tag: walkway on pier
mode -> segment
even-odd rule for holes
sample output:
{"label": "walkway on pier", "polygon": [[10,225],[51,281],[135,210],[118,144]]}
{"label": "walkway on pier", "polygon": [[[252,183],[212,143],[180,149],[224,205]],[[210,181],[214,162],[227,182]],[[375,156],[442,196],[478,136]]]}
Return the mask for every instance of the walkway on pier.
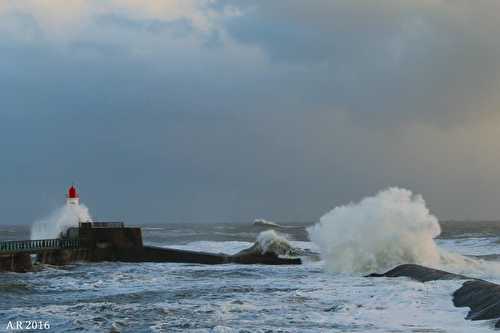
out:
{"label": "walkway on pier", "polygon": [[0,242],[0,255],[6,254],[23,253],[36,253],[41,252],[46,250],[69,249],[80,248],[80,241],[77,239],[44,239],[42,240],[26,240],[8,241],[4,241]]}

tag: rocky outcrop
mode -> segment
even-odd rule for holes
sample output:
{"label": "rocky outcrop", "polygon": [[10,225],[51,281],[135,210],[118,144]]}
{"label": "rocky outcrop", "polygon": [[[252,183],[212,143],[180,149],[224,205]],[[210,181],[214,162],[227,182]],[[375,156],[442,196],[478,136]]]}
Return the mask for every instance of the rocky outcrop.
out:
{"label": "rocky outcrop", "polygon": [[252,247],[241,251],[234,255],[228,256],[229,262],[243,264],[255,264],[278,265],[301,265],[301,258],[292,258],[280,257],[281,253],[268,250],[263,252],[259,243],[255,243]]}
{"label": "rocky outcrop", "polygon": [[470,311],[467,315],[466,319],[473,320],[497,320],[495,327],[500,329],[500,285],[486,281],[444,271],[413,264],[404,264],[382,274],[373,273],[367,277],[406,277],[423,282],[438,280],[447,280],[451,279],[468,280],[462,286],[453,293],[453,302],[456,307],[469,307]]}
{"label": "rocky outcrop", "polygon": [[[469,307],[470,310],[466,318],[472,320],[485,320],[500,319],[500,285],[481,280],[472,280],[464,283],[461,288],[455,291],[453,295],[453,301],[455,306],[460,307]],[[497,320],[495,327],[500,329],[500,320]]]}
{"label": "rocky outcrop", "polygon": [[436,280],[455,279],[470,279],[468,277],[451,273],[445,271],[434,269],[414,264],[404,264],[396,267],[382,274],[373,273],[367,276],[370,277],[408,277],[415,280],[422,282],[432,281]]}

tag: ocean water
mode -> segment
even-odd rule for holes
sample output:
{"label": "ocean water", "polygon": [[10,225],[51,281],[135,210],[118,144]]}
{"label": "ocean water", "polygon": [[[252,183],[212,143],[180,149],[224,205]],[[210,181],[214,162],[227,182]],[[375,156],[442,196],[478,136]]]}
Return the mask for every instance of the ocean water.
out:
{"label": "ocean water", "polygon": [[[62,267],[46,267],[35,273],[0,273],[0,332],[7,331],[9,321],[41,321],[50,323],[50,332],[493,332],[490,322],[472,322],[464,319],[468,309],[453,307],[451,293],[461,285],[462,281],[441,281],[422,283],[405,278],[366,278],[362,272],[337,272],[326,269],[325,260],[308,260],[301,266],[225,265],[216,266],[170,263],[80,263]],[[152,245],[215,252],[235,253],[252,245],[260,232],[269,229],[264,225],[236,224],[205,224],[151,225],[143,226],[144,243]],[[494,268],[499,265],[500,243],[500,222],[441,222],[441,235],[435,240],[439,250],[456,255],[468,255],[471,262],[449,267],[498,282],[500,277]],[[287,237],[293,246],[318,252],[318,245],[310,241],[306,227],[313,223],[292,224],[276,230]],[[28,239],[30,234],[29,227],[1,226],[0,239]]]}

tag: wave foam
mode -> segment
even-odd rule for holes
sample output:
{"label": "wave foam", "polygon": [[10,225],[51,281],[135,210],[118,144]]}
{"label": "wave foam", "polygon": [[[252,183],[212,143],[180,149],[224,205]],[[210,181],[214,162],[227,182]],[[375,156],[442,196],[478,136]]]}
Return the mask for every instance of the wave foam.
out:
{"label": "wave foam", "polygon": [[92,221],[88,209],[85,205],[81,204],[79,205],[66,205],[59,208],[46,218],[35,222],[31,228],[31,239],[48,239],[59,238],[61,234],[71,227],[77,227],[80,221],[85,222]]}
{"label": "wave foam", "polygon": [[335,272],[365,272],[391,268],[401,263],[413,263],[434,266],[439,265],[440,253],[433,239],[439,235],[441,231],[437,218],[429,212],[422,197],[414,194],[409,190],[398,188],[389,188],[359,202],[337,207],[322,217],[319,223],[307,229],[311,240],[318,246],[327,270]]}
{"label": "wave foam", "polygon": [[422,197],[404,189],[398,188],[389,188],[359,202],[337,207],[323,216],[317,224],[307,228],[311,240],[319,247],[322,258],[325,262],[327,270],[337,272],[364,272],[390,268],[403,263],[413,263],[434,266],[438,264],[440,256],[434,240],[441,232],[437,218],[429,212]]}
{"label": "wave foam", "polygon": [[400,264],[418,264],[471,276],[500,276],[500,264],[466,257],[458,253],[439,248],[434,239],[440,234],[441,229],[437,218],[429,212],[424,200],[420,195],[415,195],[409,190],[398,188],[388,188],[371,197],[364,198],[359,202],[337,207],[321,217],[320,222],[308,228],[309,237],[318,247],[326,269],[332,272],[377,272],[389,270]]}
{"label": "wave foam", "polygon": [[262,254],[269,253],[274,253],[278,255],[291,255],[296,252],[285,236],[279,234],[273,230],[268,230],[260,233],[257,237],[256,245],[258,244]]}
{"label": "wave foam", "polygon": [[253,223],[254,226],[268,227],[272,227],[281,228],[282,226],[277,223],[263,219],[255,219]]}

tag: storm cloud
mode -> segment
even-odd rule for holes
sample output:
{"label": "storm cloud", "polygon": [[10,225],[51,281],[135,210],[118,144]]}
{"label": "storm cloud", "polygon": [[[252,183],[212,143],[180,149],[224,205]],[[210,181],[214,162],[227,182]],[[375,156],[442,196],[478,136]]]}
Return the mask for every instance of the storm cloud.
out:
{"label": "storm cloud", "polygon": [[496,219],[500,214],[500,146],[498,142],[500,70],[499,5],[497,1],[361,1],[96,1],[0,1],[0,208],[4,217],[0,223],[30,223],[61,204],[66,186],[74,181],[80,187],[82,199],[96,217],[120,217],[131,223],[172,222],[248,222],[257,216],[280,221],[313,221],[334,206],[368,195],[388,186],[403,186],[422,194],[435,214],[442,219]]}

